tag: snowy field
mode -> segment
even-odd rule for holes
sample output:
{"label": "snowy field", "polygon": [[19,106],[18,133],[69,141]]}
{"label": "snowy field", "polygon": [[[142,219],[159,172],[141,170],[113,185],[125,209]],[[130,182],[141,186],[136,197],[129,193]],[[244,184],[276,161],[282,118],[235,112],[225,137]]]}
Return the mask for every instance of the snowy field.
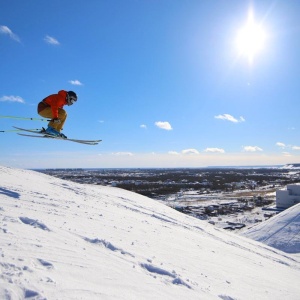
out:
{"label": "snowy field", "polygon": [[[250,239],[217,228],[205,222],[178,212],[156,201],[128,191],[110,187],[77,184],[31,171],[0,167],[0,299],[172,299],[221,299],[225,300],[242,299],[299,299],[300,258],[294,254],[289,254]],[[299,232],[299,227],[290,226],[290,232],[294,230]]]}

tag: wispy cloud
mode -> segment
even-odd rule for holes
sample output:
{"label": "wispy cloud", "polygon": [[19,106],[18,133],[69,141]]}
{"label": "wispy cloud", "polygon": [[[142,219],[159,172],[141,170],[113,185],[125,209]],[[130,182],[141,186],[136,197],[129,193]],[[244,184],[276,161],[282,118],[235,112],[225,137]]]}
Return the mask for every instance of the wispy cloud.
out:
{"label": "wispy cloud", "polygon": [[295,150],[300,150],[300,146],[292,146],[292,149]]}
{"label": "wispy cloud", "polygon": [[145,124],[143,124],[139,126],[141,127],[139,128],[147,129],[147,126]]}
{"label": "wispy cloud", "polygon": [[229,121],[235,123],[244,122],[245,120],[242,116],[238,119],[237,119],[231,115],[229,114],[223,114],[215,116],[216,119],[219,119]]}
{"label": "wispy cloud", "polygon": [[18,96],[14,96],[10,95],[12,96],[3,96],[0,98],[0,102],[12,102],[25,103],[25,101],[21,98],[23,97]]}
{"label": "wispy cloud", "polygon": [[244,146],[243,149],[245,152],[254,152],[263,151],[263,149],[257,146]]}
{"label": "wispy cloud", "polygon": [[12,30],[6,26],[2,25],[0,27],[0,33],[3,34],[7,35],[12,39],[18,42],[20,42],[20,40],[18,36],[12,32]]}
{"label": "wispy cloud", "polygon": [[275,144],[279,147],[283,149],[287,147],[286,146],[284,143],[278,142]]}
{"label": "wispy cloud", "polygon": [[216,148],[207,148],[203,151],[205,152],[214,153],[225,153],[225,150],[224,149]]}
{"label": "wispy cloud", "polygon": [[46,35],[46,37],[44,39],[45,42],[52,45],[60,45],[59,41],[55,38],[48,35]]}
{"label": "wispy cloud", "polygon": [[78,80],[70,80],[69,83],[73,85],[80,86],[84,85]]}
{"label": "wispy cloud", "polygon": [[199,151],[195,149],[184,149],[186,150],[182,150],[182,154],[188,155],[195,154],[199,154]]}
{"label": "wispy cloud", "polygon": [[116,153],[112,153],[112,155],[117,156],[133,156],[133,153],[129,152],[114,152]]}
{"label": "wispy cloud", "polygon": [[160,121],[156,121],[158,122],[155,122],[155,125],[160,128],[166,130],[172,130],[172,127],[170,123],[165,121],[164,122]]}
{"label": "wispy cloud", "polygon": [[173,155],[179,155],[179,153],[175,151],[169,151],[168,154]]}
{"label": "wispy cloud", "polygon": [[[300,146],[294,145],[287,145],[281,142],[277,142],[276,145],[277,146],[281,148],[282,149],[286,149],[284,150],[288,149],[298,151],[300,150]],[[283,152],[284,154],[289,152]]]}

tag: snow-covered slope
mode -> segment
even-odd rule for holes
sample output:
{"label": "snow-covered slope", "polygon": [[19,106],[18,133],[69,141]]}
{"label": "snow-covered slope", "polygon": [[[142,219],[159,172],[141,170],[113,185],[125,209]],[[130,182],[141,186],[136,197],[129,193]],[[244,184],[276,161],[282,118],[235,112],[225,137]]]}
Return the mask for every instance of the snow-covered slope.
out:
{"label": "snow-covered slope", "polygon": [[162,299],[299,299],[300,291],[300,261],[296,258],[258,242],[217,229],[205,222],[189,217],[150,199],[118,188],[84,185],[62,180],[31,171],[0,167],[0,299]]}
{"label": "snow-covered slope", "polygon": [[242,235],[255,240],[266,244],[275,248],[279,249],[288,253],[300,253],[300,203],[288,209],[273,217],[267,221],[254,226],[246,231],[242,233]]}

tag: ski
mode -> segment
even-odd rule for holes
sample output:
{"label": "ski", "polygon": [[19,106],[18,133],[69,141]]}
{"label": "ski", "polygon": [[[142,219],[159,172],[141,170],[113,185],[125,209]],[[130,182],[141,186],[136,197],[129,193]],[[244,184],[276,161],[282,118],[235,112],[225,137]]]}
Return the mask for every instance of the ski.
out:
{"label": "ski", "polygon": [[48,134],[44,132],[39,132],[32,130],[21,128],[13,126],[15,128],[21,131],[29,132],[34,133],[34,135],[30,134],[16,133],[19,135],[30,137],[43,138],[50,138],[58,140],[63,140],[73,142],[90,145],[96,145],[103,140],[86,140],[74,139],[58,137],[51,135]]}
{"label": "ski", "polygon": [[98,145],[99,142],[97,140],[97,142],[81,140],[74,139],[62,138],[49,135],[42,135],[44,136],[38,135],[32,135],[28,134],[16,133],[19,135],[28,137],[41,138],[54,139],[59,140],[63,140],[73,142],[89,145]]}

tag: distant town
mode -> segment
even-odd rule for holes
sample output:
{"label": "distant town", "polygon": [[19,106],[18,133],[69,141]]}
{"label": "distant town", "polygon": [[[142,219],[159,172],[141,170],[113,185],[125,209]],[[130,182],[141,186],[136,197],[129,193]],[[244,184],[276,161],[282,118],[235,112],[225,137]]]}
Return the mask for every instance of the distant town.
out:
{"label": "distant town", "polygon": [[117,187],[138,193],[161,202],[186,214],[202,219],[226,229],[234,230],[243,228],[253,223],[265,220],[279,211],[274,208],[276,197],[275,192],[289,184],[300,183],[300,164],[294,164],[280,167],[244,167],[220,168],[170,169],[46,169],[37,171],[59,178],[85,184],[101,185]]}

